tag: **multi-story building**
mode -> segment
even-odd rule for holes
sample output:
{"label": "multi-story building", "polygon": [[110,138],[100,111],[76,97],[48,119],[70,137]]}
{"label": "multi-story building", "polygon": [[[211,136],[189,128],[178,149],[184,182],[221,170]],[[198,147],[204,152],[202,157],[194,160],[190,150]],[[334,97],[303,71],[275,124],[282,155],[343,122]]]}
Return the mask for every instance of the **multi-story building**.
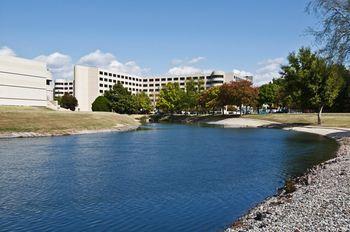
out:
{"label": "multi-story building", "polygon": [[0,105],[9,105],[32,106],[48,106],[49,102],[53,100],[53,92],[52,75],[48,70],[46,64],[38,61],[6,56],[0,56]]}
{"label": "multi-story building", "polygon": [[74,95],[74,81],[72,80],[61,79],[57,79],[55,80],[54,81],[54,97],[61,97],[65,94],[67,93],[71,95]]}
{"label": "multi-story building", "polygon": [[186,81],[192,80],[196,82],[201,80],[205,89],[215,86],[219,86],[226,82],[241,80],[247,80],[252,81],[252,76],[240,77],[231,72],[227,73],[220,71],[214,71],[211,73],[198,73],[189,75],[169,76],[164,76],[142,77],[120,73],[93,67],[88,67],[77,65],[74,68],[74,92],[78,102],[78,110],[83,111],[91,111],[91,106],[94,100],[117,83],[121,83],[126,88],[133,94],[136,94],[140,92],[145,92],[150,98],[154,105],[161,88],[170,82],[179,84],[180,88],[184,89],[186,85]]}

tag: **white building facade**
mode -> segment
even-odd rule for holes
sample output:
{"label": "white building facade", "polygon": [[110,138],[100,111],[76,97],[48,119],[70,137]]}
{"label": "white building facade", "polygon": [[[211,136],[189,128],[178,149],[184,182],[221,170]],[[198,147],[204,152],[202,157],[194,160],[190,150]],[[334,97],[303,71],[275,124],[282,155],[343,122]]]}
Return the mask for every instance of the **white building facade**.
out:
{"label": "white building facade", "polygon": [[133,94],[144,92],[149,96],[155,106],[160,89],[168,83],[179,83],[180,88],[184,89],[186,85],[186,81],[192,80],[196,82],[201,80],[205,89],[215,86],[219,86],[226,82],[241,80],[253,81],[253,77],[249,76],[238,76],[231,72],[227,73],[220,71],[214,71],[211,73],[198,73],[189,75],[142,77],[120,73],[93,67],[88,67],[77,65],[74,68],[74,95],[78,101],[78,105],[77,109],[81,111],[91,111],[92,104],[98,96],[102,95],[117,83],[121,83],[126,88]]}
{"label": "white building facade", "polygon": [[51,73],[49,72],[45,63],[37,61],[15,57],[4,56],[0,56],[0,105],[30,106],[47,106],[50,101],[53,101],[53,86]]}
{"label": "white building facade", "polygon": [[74,82],[73,80],[61,79],[57,79],[55,80],[54,81],[54,97],[61,97],[65,94],[74,95]]}

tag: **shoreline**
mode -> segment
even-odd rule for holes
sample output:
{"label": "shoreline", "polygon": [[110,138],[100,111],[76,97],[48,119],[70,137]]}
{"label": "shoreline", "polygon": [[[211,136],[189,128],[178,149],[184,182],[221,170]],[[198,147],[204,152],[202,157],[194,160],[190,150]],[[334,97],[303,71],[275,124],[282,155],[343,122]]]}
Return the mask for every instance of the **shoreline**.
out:
{"label": "shoreline", "polygon": [[84,130],[61,131],[55,132],[16,132],[0,133],[0,139],[21,138],[27,138],[44,137],[65,136],[74,135],[93,134],[100,133],[119,132],[123,132],[136,130],[138,129],[140,125],[134,125],[136,126],[130,125],[122,125],[124,126],[120,126],[109,129]]}
{"label": "shoreline", "polygon": [[350,231],[350,129],[346,128],[335,128],[311,126],[296,126],[268,121],[252,119],[241,119],[226,119],[215,122],[209,122],[209,124],[221,125],[227,128],[276,128],[320,135],[333,139],[340,145],[336,152],[335,157],[313,167],[307,171],[303,175],[292,180],[295,187],[293,192],[287,194],[285,186],[280,192],[273,196],[268,197],[249,210],[243,215],[236,219],[230,228],[226,229],[226,232],[245,231],[343,231]]}

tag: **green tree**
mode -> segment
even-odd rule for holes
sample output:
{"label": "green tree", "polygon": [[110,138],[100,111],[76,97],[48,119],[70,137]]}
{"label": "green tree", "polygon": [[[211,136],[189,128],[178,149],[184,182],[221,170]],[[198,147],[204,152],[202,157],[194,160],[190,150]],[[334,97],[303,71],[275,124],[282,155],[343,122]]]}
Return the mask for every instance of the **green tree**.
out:
{"label": "green tree", "polygon": [[92,104],[92,111],[103,111],[107,112],[111,111],[110,103],[108,99],[107,98],[103,96],[100,96],[95,99],[95,100]]}
{"label": "green tree", "polygon": [[259,88],[259,95],[258,99],[259,105],[267,104],[271,109],[274,105],[275,106],[279,105],[279,101],[278,96],[280,90],[280,86],[273,82],[270,82],[270,83],[262,85]]}
{"label": "green tree", "polygon": [[180,88],[178,83],[168,83],[166,86],[161,89],[159,94],[158,99],[156,106],[157,108],[166,113],[170,113],[172,114],[181,110],[183,105],[182,106],[182,101],[184,93],[184,91]]}
{"label": "green tree", "polygon": [[204,84],[200,81],[188,80],[186,83],[185,93],[182,94],[183,99],[181,101],[182,103],[181,108],[187,112],[189,111],[193,111],[197,110],[197,105],[199,96],[202,89],[202,84]]}
{"label": "green tree", "polygon": [[292,100],[298,104],[302,109],[311,108],[318,110],[318,124],[321,124],[321,118],[322,112],[325,106],[331,107],[333,104],[342,86],[342,80],[338,65],[333,65],[327,64],[326,60],[318,56],[308,48],[301,48],[298,53],[299,54],[291,53],[288,57],[289,65],[282,66],[282,75],[286,84],[285,89]]}
{"label": "green tree", "polygon": [[67,93],[66,93],[61,97],[60,102],[60,106],[64,108],[69,109],[72,111],[74,111],[76,107],[78,104],[78,103],[77,99],[73,96]]}
{"label": "green tree", "polygon": [[139,114],[140,113],[149,113],[153,108],[150,98],[144,92],[140,92],[134,96],[136,104],[136,108]]}
{"label": "green tree", "polygon": [[128,91],[126,87],[125,89],[121,83],[117,83],[109,90],[104,93],[104,95],[108,100],[110,103],[111,108],[114,112],[122,114],[131,114],[137,112],[137,108],[136,110],[137,105],[135,99],[129,91]]}

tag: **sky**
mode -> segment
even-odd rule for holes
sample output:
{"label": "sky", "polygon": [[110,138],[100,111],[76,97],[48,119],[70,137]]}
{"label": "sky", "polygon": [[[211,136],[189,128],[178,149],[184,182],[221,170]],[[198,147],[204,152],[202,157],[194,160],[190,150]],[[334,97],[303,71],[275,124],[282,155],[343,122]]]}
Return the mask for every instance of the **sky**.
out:
{"label": "sky", "polygon": [[94,66],[132,74],[146,76],[170,74],[187,74],[195,72],[208,72],[214,70],[233,71],[239,74],[252,74],[257,85],[265,83],[278,76],[280,65],[286,62],[287,55],[303,46],[314,47],[314,39],[306,33],[308,27],[316,25],[317,19],[304,11],[309,0],[217,0],[213,1],[197,0],[175,0],[171,1],[159,0],[45,0],[0,0],[0,55],[10,55],[47,62],[55,78],[72,78],[74,64]]}

